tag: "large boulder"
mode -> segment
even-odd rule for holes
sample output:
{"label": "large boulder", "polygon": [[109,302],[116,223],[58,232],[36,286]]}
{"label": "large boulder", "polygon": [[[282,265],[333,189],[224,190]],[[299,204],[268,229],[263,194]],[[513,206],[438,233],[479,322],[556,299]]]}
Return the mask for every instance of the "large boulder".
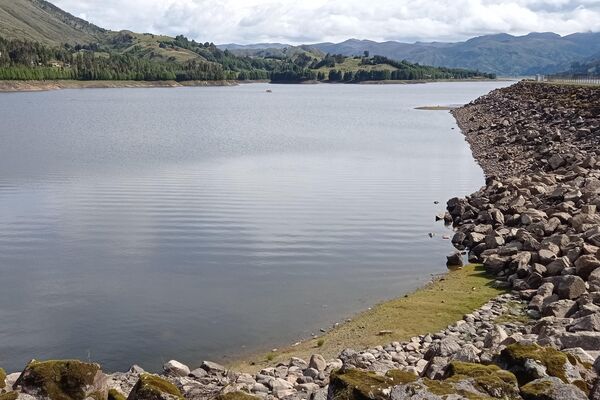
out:
{"label": "large boulder", "polygon": [[190,375],[190,371],[189,367],[175,360],[171,360],[164,364],[163,369],[165,374],[173,376],[178,376],[182,377]]}
{"label": "large boulder", "polygon": [[183,400],[183,397],[179,389],[172,383],[156,375],[146,373],[142,373],[140,376],[138,381],[128,396],[127,400]]}
{"label": "large boulder", "polygon": [[[501,398],[506,399],[519,399],[519,393],[515,376],[511,373],[503,370],[493,365],[487,366],[480,364],[476,364],[457,362],[451,362],[448,367],[446,376],[439,380],[434,380],[426,378],[418,379],[411,377],[396,380],[389,396],[389,400],[445,400]],[[365,398],[353,397],[357,400],[366,400]],[[410,380],[404,383],[395,383],[403,380]],[[337,399],[330,396],[330,400]]]}
{"label": "large boulder", "polygon": [[553,283],[555,287],[555,291],[561,299],[576,299],[578,298],[587,291],[585,283],[581,277],[574,275],[562,275],[564,276],[559,276],[548,278],[546,280]]}
{"label": "large boulder", "polygon": [[580,331],[593,331],[600,332],[600,314],[595,313],[577,319],[573,321],[573,324],[569,326],[569,331],[573,332]]}
{"label": "large boulder", "polygon": [[418,378],[413,374],[400,371],[393,377],[389,376],[395,373],[391,371],[384,377],[373,372],[354,369],[342,369],[331,374],[330,379],[328,399],[343,400],[387,400],[390,387],[403,383],[407,383],[415,381]]}
{"label": "large boulder", "polygon": [[591,273],[596,269],[600,268],[600,261],[593,255],[583,255],[576,260],[575,265],[577,275],[578,275],[584,279],[587,280]]}
{"label": "large boulder", "polygon": [[546,376],[550,376],[559,378],[566,383],[570,383],[574,377],[581,379],[581,375],[576,373],[576,367],[572,362],[568,355],[560,351],[550,347],[544,347],[533,344],[528,344],[516,343],[506,347],[501,353],[497,360],[498,364],[502,367],[514,373],[521,385]]}
{"label": "large boulder", "polygon": [[203,361],[200,368],[204,369],[206,371],[210,374],[216,375],[220,374],[224,374],[226,372],[226,368],[223,366],[217,363],[209,361]]}
{"label": "large boulder", "polygon": [[521,394],[524,400],[587,400],[588,398],[584,392],[578,387],[574,385],[565,383],[560,379],[553,377],[547,377],[535,380],[521,387]]}
{"label": "large boulder", "polygon": [[434,357],[449,357],[461,350],[461,346],[457,343],[455,339],[451,338],[445,338],[440,341],[435,343],[430,346],[425,354],[425,359],[430,360]]}
{"label": "large boulder", "polygon": [[557,336],[557,341],[561,344],[561,348],[566,348],[579,347],[585,350],[589,350],[598,351],[600,348],[600,332],[579,331],[581,332],[568,332]]}
{"label": "large boulder", "polygon": [[101,370],[99,365],[94,363],[86,363],[76,360],[61,360],[39,361],[33,360],[28,364],[14,384],[15,388],[20,387],[22,392],[37,397],[46,397],[52,400],[83,400],[89,397],[99,400],[106,400],[108,395],[107,377]]}
{"label": "large boulder", "polygon": [[322,372],[326,369],[327,365],[327,363],[323,356],[319,354],[316,354],[312,355],[309,361],[309,368],[313,368],[318,371]]}

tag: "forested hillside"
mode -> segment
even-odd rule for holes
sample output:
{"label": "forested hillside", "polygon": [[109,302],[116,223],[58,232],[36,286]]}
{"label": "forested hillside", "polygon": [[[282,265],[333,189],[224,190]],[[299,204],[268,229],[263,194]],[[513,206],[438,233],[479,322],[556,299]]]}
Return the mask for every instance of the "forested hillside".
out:
{"label": "forested hillside", "polygon": [[115,32],[103,29],[73,16],[42,0],[0,0],[0,80],[43,80],[62,79],[85,80],[195,81],[244,80],[271,80],[275,82],[297,83],[307,81],[345,82],[349,83],[379,80],[406,80],[491,78],[495,76],[468,70],[430,67],[368,54],[350,57],[338,54],[327,54],[308,46],[290,47],[262,53],[235,54],[218,48],[211,42],[200,43],[182,36],[172,37],[147,33],[141,34],[128,31]]}

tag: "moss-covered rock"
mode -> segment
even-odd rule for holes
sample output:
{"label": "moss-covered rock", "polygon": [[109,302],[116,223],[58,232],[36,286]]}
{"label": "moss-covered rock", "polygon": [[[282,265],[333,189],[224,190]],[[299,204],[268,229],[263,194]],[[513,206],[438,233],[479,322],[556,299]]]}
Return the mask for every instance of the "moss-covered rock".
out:
{"label": "moss-covered rock", "polygon": [[15,391],[11,391],[9,392],[0,394],[0,400],[16,400],[18,397],[18,393]]}
{"label": "moss-covered rock", "polygon": [[473,386],[470,379],[453,382],[449,380],[433,380],[424,378],[412,383],[392,387],[391,390],[390,398],[398,400],[411,399],[426,399],[430,400],[457,399],[480,400],[492,400],[493,398],[486,394],[481,392]]}
{"label": "moss-covered rock", "polygon": [[6,373],[4,369],[0,368],[0,390],[5,388],[6,386]]}
{"label": "moss-covered rock", "polygon": [[89,396],[97,400],[107,400],[106,376],[102,372],[98,364],[86,363],[76,360],[51,360],[49,361],[31,361],[16,381],[16,385],[21,386],[23,392],[28,394],[47,397],[52,400],[83,400]]}
{"label": "moss-covered rock", "polygon": [[111,388],[108,392],[108,400],[126,400],[126,398],[122,393],[117,390],[113,388]]}
{"label": "moss-covered rock", "polygon": [[167,380],[156,375],[146,373],[140,374],[140,376],[138,381],[127,398],[127,400],[183,400],[183,397],[179,389],[173,384]]}
{"label": "moss-covered rock", "polygon": [[226,394],[222,394],[217,397],[216,400],[258,400],[258,397],[249,394],[245,392],[239,391],[234,391],[236,392],[231,392]]}
{"label": "moss-covered rock", "polygon": [[546,378],[535,380],[521,387],[521,394],[524,400],[585,400],[588,398],[586,394],[574,385],[566,384],[558,378],[553,377]]}
{"label": "moss-covered rock", "polygon": [[330,377],[330,392],[334,400],[382,400],[386,399],[386,390],[394,385],[394,378],[389,376],[382,376],[370,371],[366,371],[354,369],[343,369],[345,370],[334,371]]}
{"label": "moss-covered rock", "polygon": [[447,376],[446,383],[457,383],[464,380],[469,381],[477,390],[496,398],[519,398],[519,392],[517,379],[513,373],[502,369],[495,365],[486,365],[454,361],[449,364],[446,372]]}
{"label": "moss-covered rock", "polygon": [[553,348],[547,347],[542,347],[535,344],[528,345],[515,343],[503,350],[499,358],[499,362],[514,372],[521,386],[541,377],[535,375],[531,369],[527,367],[526,362],[531,359],[545,368],[547,375],[561,379],[565,383],[569,383],[568,373],[569,369],[573,367],[567,354]]}
{"label": "moss-covered rock", "polygon": [[405,384],[414,382],[419,378],[411,372],[400,370],[388,370],[385,376],[391,378],[393,385]]}

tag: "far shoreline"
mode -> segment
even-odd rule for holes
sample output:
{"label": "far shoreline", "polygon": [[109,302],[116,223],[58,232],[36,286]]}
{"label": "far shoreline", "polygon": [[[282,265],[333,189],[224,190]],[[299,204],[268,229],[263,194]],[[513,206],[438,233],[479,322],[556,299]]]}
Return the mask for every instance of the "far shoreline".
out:
{"label": "far shoreline", "polygon": [[237,86],[246,84],[261,83],[289,85],[334,84],[333,85],[343,84],[366,85],[395,85],[418,84],[449,82],[471,83],[472,82],[489,82],[506,81],[509,79],[437,79],[435,80],[401,80],[346,82],[313,81],[291,82],[272,82],[268,80],[247,80],[243,81],[235,80],[203,81],[136,81],[126,80],[122,81],[116,80],[112,81],[98,80],[85,81],[75,80],[0,80],[0,93],[37,92],[72,89],[151,88],[171,88],[194,87],[226,87]]}

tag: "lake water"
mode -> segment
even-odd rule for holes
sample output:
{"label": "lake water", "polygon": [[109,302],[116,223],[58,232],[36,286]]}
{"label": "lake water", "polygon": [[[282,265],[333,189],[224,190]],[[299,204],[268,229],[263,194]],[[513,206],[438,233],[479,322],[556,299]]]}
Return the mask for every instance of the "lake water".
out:
{"label": "lake water", "polygon": [[204,359],[220,360],[244,352],[274,347],[307,337],[381,300],[402,295],[445,269],[445,255],[452,251],[449,241],[441,238],[450,232],[433,220],[448,198],[468,194],[483,185],[483,175],[448,111],[416,111],[415,106],[464,103],[508,82],[440,83],[421,85],[248,85],[208,88],[71,90],[37,93],[0,94],[0,366],[10,371],[20,370],[30,358],[89,358],[103,364],[105,370],[126,370],[133,362],[154,371],[172,357],[196,367]]}

